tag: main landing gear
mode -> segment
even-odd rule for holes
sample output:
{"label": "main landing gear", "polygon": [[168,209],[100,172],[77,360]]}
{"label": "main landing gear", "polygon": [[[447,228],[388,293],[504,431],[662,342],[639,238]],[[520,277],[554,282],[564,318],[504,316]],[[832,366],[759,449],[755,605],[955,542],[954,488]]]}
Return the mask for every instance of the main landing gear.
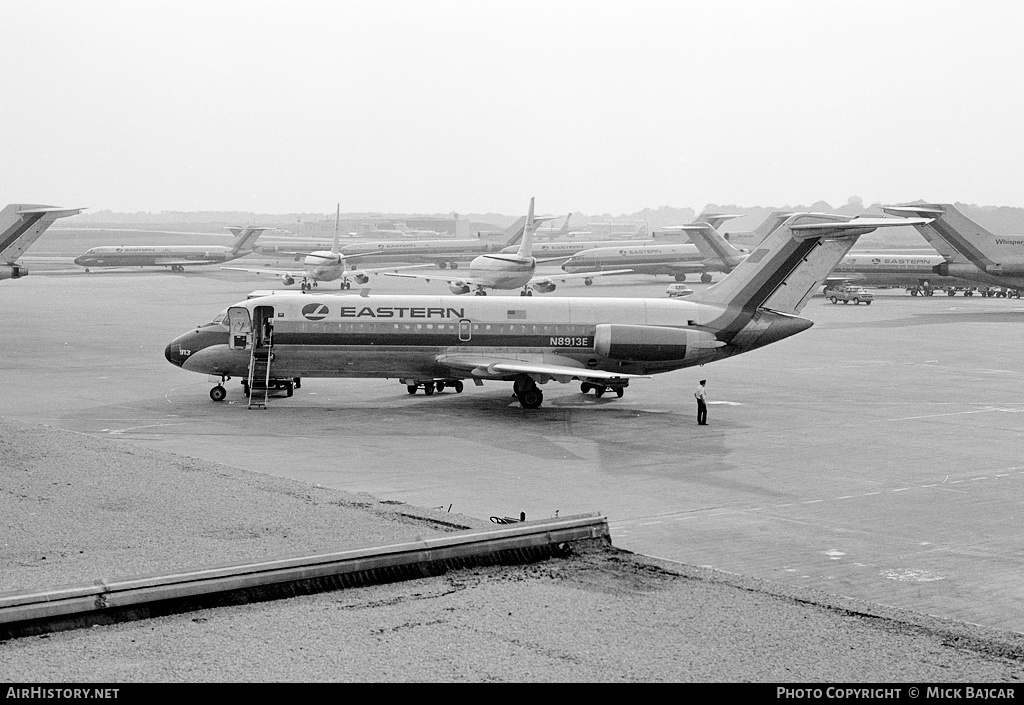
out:
{"label": "main landing gear", "polygon": [[451,388],[457,393],[462,393],[464,389],[464,384],[462,380],[443,380],[433,381],[401,380],[407,386],[407,390],[410,395],[415,395],[418,389],[422,389],[425,395],[430,396],[436,391],[441,392],[447,388]]}
{"label": "main landing gear", "polygon": [[533,409],[538,408],[542,405],[543,399],[543,394],[532,378],[528,377],[514,380],[513,392],[516,397],[524,409]]}
{"label": "main landing gear", "polygon": [[585,382],[580,385],[581,392],[585,394],[591,391],[594,391],[596,397],[601,398],[606,392],[613,391],[616,395],[619,398],[623,397],[625,385],[603,385]]}

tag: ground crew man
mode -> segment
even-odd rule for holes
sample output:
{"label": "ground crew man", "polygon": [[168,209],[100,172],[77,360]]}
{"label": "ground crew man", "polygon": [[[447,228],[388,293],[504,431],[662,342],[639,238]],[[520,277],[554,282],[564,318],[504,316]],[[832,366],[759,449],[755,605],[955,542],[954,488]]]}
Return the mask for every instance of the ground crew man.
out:
{"label": "ground crew man", "polygon": [[707,417],[706,394],[705,385],[707,380],[700,380],[699,385],[695,393],[695,397],[697,401],[697,419],[698,425],[707,425]]}

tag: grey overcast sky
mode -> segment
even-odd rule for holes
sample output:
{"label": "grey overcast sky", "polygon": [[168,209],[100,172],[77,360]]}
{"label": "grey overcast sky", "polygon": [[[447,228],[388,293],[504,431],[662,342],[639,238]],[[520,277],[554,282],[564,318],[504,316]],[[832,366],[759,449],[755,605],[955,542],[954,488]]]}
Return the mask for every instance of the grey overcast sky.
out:
{"label": "grey overcast sky", "polygon": [[774,206],[863,198],[866,203],[925,199],[1024,207],[1024,4],[1018,1],[638,0],[628,1],[294,0],[287,2],[207,0],[2,0],[0,10],[5,36],[0,46],[0,199],[122,211],[239,210],[268,213],[354,211],[422,213],[467,212],[522,213],[532,195],[543,212],[625,213],[665,205],[698,209],[707,203]]}

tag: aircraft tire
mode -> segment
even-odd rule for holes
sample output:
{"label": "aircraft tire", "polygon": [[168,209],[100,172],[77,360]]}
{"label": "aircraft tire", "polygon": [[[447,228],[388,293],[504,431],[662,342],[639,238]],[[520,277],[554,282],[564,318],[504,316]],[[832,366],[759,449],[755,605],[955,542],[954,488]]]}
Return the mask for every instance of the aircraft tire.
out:
{"label": "aircraft tire", "polygon": [[593,285],[593,279],[589,278],[585,278],[584,281],[584,285],[589,286]]}
{"label": "aircraft tire", "polygon": [[582,393],[586,394],[587,392],[588,394],[591,389],[591,384],[585,382],[580,385],[580,389]]}
{"label": "aircraft tire", "polygon": [[543,393],[538,388],[529,388],[517,395],[521,405],[525,409],[535,409],[540,407],[543,401]]}
{"label": "aircraft tire", "polygon": [[450,268],[453,270],[458,269],[458,263],[456,262],[451,262],[450,264]]}
{"label": "aircraft tire", "polygon": [[673,279],[677,282],[685,282],[686,278],[686,274],[676,274]]}
{"label": "aircraft tire", "polygon": [[624,394],[624,388],[620,387],[616,387],[615,391],[617,398],[622,398]]}
{"label": "aircraft tire", "polygon": [[226,397],[226,390],[222,385],[217,385],[210,390],[210,396],[212,400],[218,402],[222,402]]}
{"label": "aircraft tire", "polygon": [[702,283],[710,283],[712,280],[712,275],[707,273],[703,273],[700,278]]}
{"label": "aircraft tire", "polygon": [[417,386],[415,385],[407,385],[407,390],[410,395],[415,395],[417,390]]}
{"label": "aircraft tire", "polygon": [[453,386],[457,394],[458,393],[462,393],[464,389],[464,384],[461,380],[457,380]]}

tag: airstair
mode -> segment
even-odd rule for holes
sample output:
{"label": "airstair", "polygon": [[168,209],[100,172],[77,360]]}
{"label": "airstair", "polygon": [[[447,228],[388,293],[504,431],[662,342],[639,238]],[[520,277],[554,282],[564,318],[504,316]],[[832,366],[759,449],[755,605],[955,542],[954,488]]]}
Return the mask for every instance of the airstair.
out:
{"label": "airstair", "polygon": [[271,368],[273,356],[272,336],[268,335],[265,339],[263,345],[253,346],[250,357],[248,383],[249,409],[266,409],[271,386]]}

